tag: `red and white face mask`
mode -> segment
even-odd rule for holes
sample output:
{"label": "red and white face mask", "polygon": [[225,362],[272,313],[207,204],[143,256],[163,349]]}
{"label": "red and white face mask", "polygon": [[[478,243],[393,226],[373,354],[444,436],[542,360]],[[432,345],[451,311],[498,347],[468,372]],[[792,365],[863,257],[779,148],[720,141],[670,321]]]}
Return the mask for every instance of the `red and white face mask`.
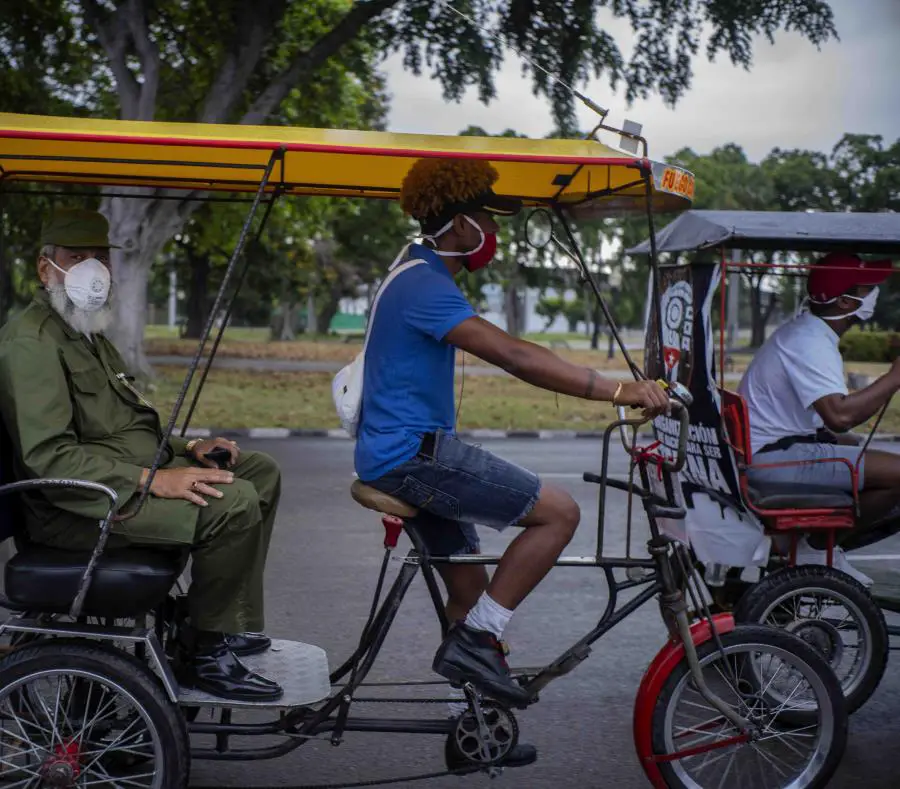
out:
{"label": "red and white face mask", "polygon": [[[477,229],[481,237],[479,244],[472,250],[468,252],[456,252],[436,250],[437,254],[447,257],[465,257],[464,265],[467,270],[471,272],[484,268],[492,261],[496,253],[497,245],[496,233],[485,233],[477,222],[467,215],[463,215],[465,219]],[[437,238],[445,233],[452,227],[452,220],[432,235],[423,236],[423,238],[432,242],[437,247]]]}

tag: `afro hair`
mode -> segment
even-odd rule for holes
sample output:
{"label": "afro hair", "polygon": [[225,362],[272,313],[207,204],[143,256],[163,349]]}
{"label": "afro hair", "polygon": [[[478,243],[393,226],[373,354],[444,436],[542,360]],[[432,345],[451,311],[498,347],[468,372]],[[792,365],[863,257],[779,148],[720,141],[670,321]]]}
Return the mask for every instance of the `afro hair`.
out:
{"label": "afro hair", "polygon": [[441,214],[447,207],[467,202],[490,189],[499,176],[496,169],[485,160],[429,158],[417,161],[410,169],[402,182],[400,197],[402,208],[407,214],[421,221]]}

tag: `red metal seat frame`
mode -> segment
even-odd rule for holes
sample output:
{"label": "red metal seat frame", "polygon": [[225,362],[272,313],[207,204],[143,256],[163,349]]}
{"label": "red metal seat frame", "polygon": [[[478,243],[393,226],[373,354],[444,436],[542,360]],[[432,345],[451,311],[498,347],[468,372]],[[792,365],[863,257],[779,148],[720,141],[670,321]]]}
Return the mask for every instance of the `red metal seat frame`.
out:
{"label": "red metal seat frame", "polygon": [[[845,458],[827,458],[804,461],[787,461],[776,463],[754,463],[751,449],[749,412],[746,402],[741,395],[720,387],[724,438],[734,453],[742,499],[746,507],[760,518],[768,533],[790,532],[792,537],[790,560],[792,565],[795,561],[797,545],[800,533],[808,531],[827,531],[827,560],[829,567],[832,563],[836,529],[854,528],[859,508],[858,467]],[[766,509],[757,506],[752,500],[747,472],[749,468],[771,468],[836,462],[845,464],[851,473],[853,506],[834,508]]]}

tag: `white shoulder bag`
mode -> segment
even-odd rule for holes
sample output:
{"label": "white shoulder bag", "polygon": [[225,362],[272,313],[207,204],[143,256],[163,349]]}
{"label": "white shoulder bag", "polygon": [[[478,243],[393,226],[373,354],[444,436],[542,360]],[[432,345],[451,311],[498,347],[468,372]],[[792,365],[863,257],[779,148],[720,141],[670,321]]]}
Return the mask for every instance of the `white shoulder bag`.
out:
{"label": "white shoulder bag", "polygon": [[393,265],[375,297],[369,317],[363,349],[351,363],[341,369],[335,376],[332,383],[332,392],[335,405],[342,427],[354,438],[356,437],[363,393],[364,358],[379,301],[386,288],[395,277],[415,266],[426,262],[421,259],[413,259],[398,265]]}

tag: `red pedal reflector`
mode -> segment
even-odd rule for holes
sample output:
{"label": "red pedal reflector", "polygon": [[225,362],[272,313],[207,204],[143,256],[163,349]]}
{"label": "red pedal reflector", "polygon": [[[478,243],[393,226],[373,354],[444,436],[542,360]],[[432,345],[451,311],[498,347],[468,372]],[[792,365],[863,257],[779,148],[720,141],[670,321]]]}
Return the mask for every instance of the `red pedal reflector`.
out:
{"label": "red pedal reflector", "polygon": [[384,548],[389,549],[396,548],[401,533],[403,529],[403,520],[395,516],[384,516],[382,520],[385,532]]}

